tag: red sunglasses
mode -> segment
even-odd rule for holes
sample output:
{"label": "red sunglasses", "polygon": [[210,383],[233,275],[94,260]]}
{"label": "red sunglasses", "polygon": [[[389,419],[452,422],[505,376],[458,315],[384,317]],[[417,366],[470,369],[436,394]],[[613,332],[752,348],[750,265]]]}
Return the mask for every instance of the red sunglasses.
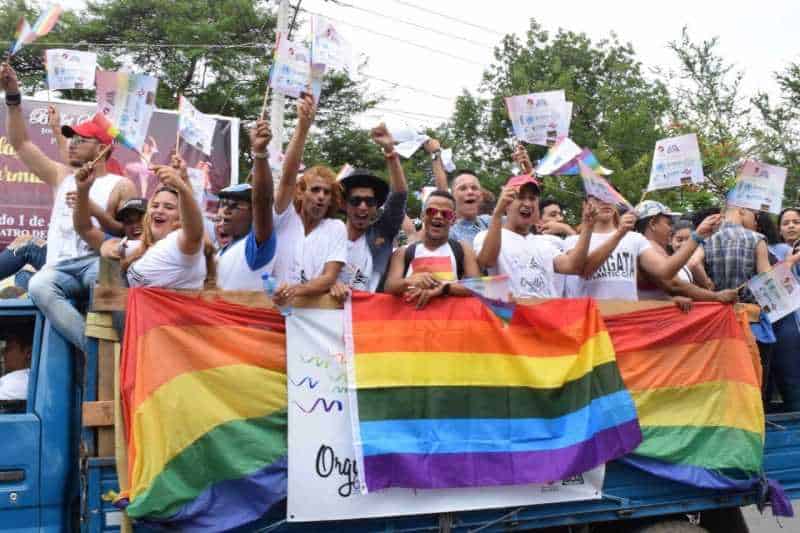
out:
{"label": "red sunglasses", "polygon": [[453,220],[455,216],[454,210],[448,209],[441,209],[433,207],[428,207],[425,211],[425,215],[431,218],[437,217],[437,214],[441,214],[442,217],[449,222]]}

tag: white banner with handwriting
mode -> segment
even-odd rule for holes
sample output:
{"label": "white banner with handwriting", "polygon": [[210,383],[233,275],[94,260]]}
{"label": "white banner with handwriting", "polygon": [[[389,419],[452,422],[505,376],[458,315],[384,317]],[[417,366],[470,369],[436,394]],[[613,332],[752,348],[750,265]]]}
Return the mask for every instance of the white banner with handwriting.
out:
{"label": "white banner with handwriting", "polygon": [[392,489],[362,495],[359,490],[358,466],[355,462],[349,415],[346,370],[344,366],[343,310],[295,309],[287,321],[287,355],[289,420],[288,502],[287,517],[290,522],[333,520],[462,511],[594,499],[600,498],[605,468],[600,467],[569,480],[551,484],[457,489],[429,490]]}

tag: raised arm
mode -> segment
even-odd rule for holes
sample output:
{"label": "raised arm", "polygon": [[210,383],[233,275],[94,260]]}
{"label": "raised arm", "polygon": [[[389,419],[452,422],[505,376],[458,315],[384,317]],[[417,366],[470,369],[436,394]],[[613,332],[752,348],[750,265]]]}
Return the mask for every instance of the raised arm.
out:
{"label": "raised arm", "polygon": [[688,241],[673,255],[665,258],[653,250],[649,249],[642,253],[639,260],[642,267],[651,277],[666,280],[672,279],[684,265],[688,262],[692,255],[699,245],[699,241],[695,237],[695,233],[704,240],[712,234],[715,227],[719,224],[720,214],[708,216],[698,227],[693,234],[693,238]]}
{"label": "raised arm", "polygon": [[69,164],[68,141],[61,132],[61,127],[60,114],[55,105],[48,105],[48,124],[51,128],[51,132],[58,148],[58,151],[61,162],[65,164]]}
{"label": "raised arm", "polygon": [[503,217],[508,206],[515,200],[518,193],[518,188],[514,187],[504,186],[495,208],[484,240],[477,255],[477,261],[478,265],[481,270],[495,266],[500,252],[502,241],[502,231]]}
{"label": "raised arm", "polygon": [[617,229],[611,237],[587,255],[586,261],[581,275],[585,278],[590,277],[596,270],[602,266],[627,233],[634,228],[636,217],[633,213],[627,213],[620,218],[620,222]]}
{"label": "raised arm", "polygon": [[297,101],[298,122],[288,146],[284,160],[281,177],[275,199],[275,212],[281,214],[290,206],[294,196],[298,170],[303,154],[308,133],[314,118],[316,110],[312,95],[305,95]]}
{"label": "raised arm", "polygon": [[251,149],[253,153],[252,186],[253,230],[257,244],[261,245],[269,239],[273,230],[272,210],[273,192],[273,183],[272,176],[268,161],[267,147],[272,137],[269,123],[265,120],[258,120],[255,126],[250,132]]}
{"label": "raised arm", "polygon": [[183,163],[179,169],[174,166],[155,166],[156,175],[161,183],[178,191],[181,223],[181,231],[178,241],[178,246],[181,252],[186,255],[193,255],[202,249],[203,243],[204,228],[201,211],[194,197],[192,188],[188,181],[185,165]]}
{"label": "raised arm", "polygon": [[49,158],[36,146],[29,139],[20,103],[8,105],[10,101],[15,100],[19,101],[21,97],[17,77],[15,72],[8,63],[3,63],[0,69],[0,85],[6,94],[7,109],[6,128],[8,138],[18,157],[30,171],[43,181],[54,188],[58,186],[66,175],[70,172],[69,168]]}
{"label": "raised arm", "polygon": [[432,161],[432,169],[435,181],[435,185],[438,190],[448,191],[448,180],[447,173],[441,158],[441,146],[438,140],[431,138],[426,141],[423,146],[426,152],[431,155]]}
{"label": "raised arm", "polygon": [[85,165],[75,173],[76,187],[77,187],[75,203],[73,210],[73,224],[76,231],[81,238],[95,251],[100,251],[102,244],[105,239],[105,235],[103,231],[93,225],[91,218],[91,211],[89,193],[95,179],[94,169],[89,164]]}
{"label": "raised arm", "polygon": [[587,261],[588,251],[590,245],[592,233],[595,221],[596,209],[588,202],[584,202],[582,214],[582,218],[581,231],[576,245],[569,251],[556,257],[554,261],[554,271],[563,274],[581,274]]}
{"label": "raised arm", "polygon": [[521,170],[523,174],[531,174],[534,172],[534,168],[526,149],[522,143],[518,143],[514,150],[512,155],[512,159],[519,165]]}
{"label": "raised arm", "polygon": [[395,142],[391,134],[383,122],[371,130],[371,137],[382,149],[387,160],[387,165],[390,176],[390,184],[392,192],[407,192],[407,181],[401,164],[398,156],[394,151]]}

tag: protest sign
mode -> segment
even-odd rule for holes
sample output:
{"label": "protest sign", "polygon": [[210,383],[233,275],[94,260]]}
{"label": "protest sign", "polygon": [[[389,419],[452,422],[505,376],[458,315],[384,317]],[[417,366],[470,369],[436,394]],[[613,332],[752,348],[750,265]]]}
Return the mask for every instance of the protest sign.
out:
{"label": "protest sign", "polygon": [[770,271],[756,275],[748,281],[747,285],[769,320],[773,323],[794,311],[800,309],[800,285],[786,262],[776,263]]}
{"label": "protest sign", "polygon": [[291,522],[346,519],[421,514],[539,504],[600,498],[605,467],[597,468],[568,480],[551,484],[434,490],[389,489],[362,495],[352,436],[344,352],[344,312],[340,310],[306,309],[295,308],[286,322],[289,421],[288,498],[287,519]]}
{"label": "protest sign", "polygon": [[331,21],[320,15],[313,15],[311,21],[312,44],[311,49],[312,56],[311,61],[313,65],[323,65],[327,71],[340,71],[350,74],[354,71],[352,48],[350,44],[333,25]]}
{"label": "protest sign", "polygon": [[199,150],[207,155],[211,154],[214,131],[216,124],[215,120],[211,117],[202,113],[193,106],[190,101],[181,95],[179,98],[179,120],[178,124],[179,134],[188,144]]}
{"label": "protest sign", "polygon": [[97,58],[96,53],[61,49],[48,49],[46,53],[47,85],[48,90],[94,89]]}
{"label": "protest sign", "polygon": [[116,72],[98,71],[96,76],[97,112],[105,116],[131,144],[136,151],[142,151],[151,118],[155,109],[155,102],[158,79],[142,74],[135,74],[122,71]]}
{"label": "protest sign", "polygon": [[623,206],[632,209],[631,204],[618,192],[614,189],[606,179],[598,175],[588,166],[579,159],[578,164],[580,171],[586,196],[592,196],[604,202],[617,206]]}
{"label": "protest sign", "polygon": [[546,155],[539,163],[536,168],[536,174],[540,176],[547,176],[552,174],[572,161],[582,153],[581,148],[570,139],[565,137],[556,142],[550,149]]}
{"label": "protest sign", "polygon": [[787,173],[787,169],[782,167],[767,164],[753,160],[747,160],[740,168],[737,174],[737,180],[735,185],[728,194],[727,203],[731,205],[778,214],[781,210]]}
{"label": "protest sign", "polygon": [[686,135],[658,140],[655,146],[649,183],[647,191],[676,187],[683,185],[704,183],[704,179],[701,156],[696,135],[691,133]]}
{"label": "protest sign", "polygon": [[395,149],[400,156],[406,159],[410,158],[430,137],[424,134],[417,132],[419,131],[404,121],[392,120],[387,120],[385,123],[390,134],[396,143]]}
{"label": "protest sign", "polygon": [[[20,235],[26,234],[45,239],[52,209],[53,190],[26,168],[9,143],[6,130],[6,106],[0,106],[0,250]],[[110,158],[119,165],[118,172],[131,179],[137,189],[137,196],[150,197],[157,187],[159,181],[149,168],[149,162],[156,164],[168,164],[170,155],[175,146],[178,117],[177,112],[169,110],[155,110],[140,157],[130,150],[115,149]],[[214,134],[214,152],[210,157],[188,147],[181,148],[181,154],[188,166],[201,172],[192,182],[197,183],[202,178],[204,197],[209,197],[239,179],[239,119],[215,116],[216,126]],[[54,99],[50,101],[43,99],[25,98],[20,107],[30,140],[48,157],[60,162],[57,144],[48,123],[48,105],[54,105],[59,109],[62,125],[73,125],[91,119],[95,111],[95,103]]]}
{"label": "protest sign", "polygon": [[568,136],[571,119],[572,104],[565,100],[564,90],[560,90],[507,97],[505,101],[515,136],[520,140],[529,143],[550,146],[560,138]]}
{"label": "protest sign", "polygon": [[271,70],[270,85],[276,92],[290,97],[297,98],[303,93],[308,92],[311,81],[311,72],[310,53],[307,47],[283,37],[280,37],[278,42],[273,65]]}

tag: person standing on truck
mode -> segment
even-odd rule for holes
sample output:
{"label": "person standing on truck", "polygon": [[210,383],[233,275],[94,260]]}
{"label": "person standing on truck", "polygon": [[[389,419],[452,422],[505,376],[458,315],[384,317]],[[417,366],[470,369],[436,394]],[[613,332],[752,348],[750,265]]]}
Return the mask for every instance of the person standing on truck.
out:
{"label": "person standing on truck", "polygon": [[[589,248],[589,254],[582,274],[583,278],[566,282],[570,285],[574,282],[574,291],[576,295],[593,297],[597,299],[617,299],[638,301],[637,277],[640,267],[653,279],[672,279],[686,263],[700,243],[712,233],[713,229],[718,222],[719,216],[715,215],[706,218],[692,234],[692,240],[682,246],[678,252],[666,258],[655,251],[643,235],[630,231],[635,225],[636,215],[630,211],[619,217],[619,224],[615,228],[615,217],[619,216],[614,205],[589,195],[587,201],[593,204],[597,210],[596,221]],[[573,235],[567,239],[566,248],[574,247],[579,240]]]}
{"label": "person standing on truck", "polygon": [[[393,249],[393,243],[399,232],[406,214],[407,184],[398,154],[394,149],[394,140],[384,123],[371,130],[372,139],[383,149],[391,179],[391,190],[385,181],[368,170],[355,169],[338,180],[343,189],[345,202],[348,252],[347,261],[330,292],[337,299],[344,300],[350,289],[373,292],[381,290]],[[377,211],[382,205],[383,209],[379,217]]]}
{"label": "person standing on truck", "polygon": [[32,327],[23,327],[15,326],[14,329],[10,329],[0,336],[4,341],[3,355],[5,374],[0,377],[0,400],[27,400],[28,382],[32,355],[33,333]]}
{"label": "person standing on truck", "polygon": [[7,111],[7,132],[9,140],[20,159],[29,170],[54,190],[54,202],[47,235],[47,250],[45,266],[29,281],[29,292],[32,300],[56,329],[71,343],[82,351],[86,350],[85,320],[70,300],[85,301],[96,278],[98,261],[97,257],[75,231],[71,213],[76,187],[74,171],[104,153],[95,166],[96,184],[90,197],[99,207],[94,216],[108,233],[120,234],[122,227],[113,216],[126,200],[136,196],[135,186],[127,178],[108,172],[106,161],[110,155],[113,139],[93,122],[89,121],[73,126],[62,126],[62,134],[70,140],[68,155],[70,164],[64,164],[48,157],[29,139],[21,106],[21,96],[16,74],[9,64],[5,63],[0,68],[0,84],[5,92]]}
{"label": "person standing on truck", "polygon": [[217,286],[224,290],[260,290],[263,286],[261,275],[272,273],[277,242],[273,226],[272,208],[273,186],[272,176],[268,161],[267,147],[272,137],[269,122],[260,118],[250,132],[250,138],[253,161],[252,176],[252,185],[248,183],[233,185],[221,190],[218,195],[220,199],[219,210],[222,232],[230,237],[230,241],[221,247],[217,255]]}
{"label": "person standing on truck", "polygon": [[298,181],[297,176],[307,136],[315,114],[315,105],[311,94],[305,94],[297,101],[298,122],[286,152],[280,181],[274,204],[275,228],[278,244],[274,273],[279,285],[272,297],[274,303],[279,306],[285,305],[295,296],[316,296],[328,293],[336,281],[343,266],[347,261],[347,230],[343,222],[334,218],[340,209],[342,192],[335,174],[330,168],[319,165],[306,170]]}
{"label": "person standing on truck", "polygon": [[453,282],[463,278],[480,276],[480,272],[474,251],[468,243],[450,238],[450,228],[455,219],[455,200],[451,194],[445,191],[435,190],[428,197],[423,207],[423,241],[402,247],[395,251],[391,260],[385,286],[385,292],[397,295],[402,295],[407,302],[416,304],[418,308],[422,308],[433,298],[451,295],[466,296],[470,294],[466,288]]}
{"label": "person standing on truck", "polygon": [[[561,292],[555,283],[555,274],[579,274],[583,271],[594,222],[594,207],[584,202],[582,226],[578,242],[573,249],[565,253],[546,236],[532,234],[531,230],[538,221],[538,205],[540,186],[537,180],[530,175],[510,177],[495,208],[489,229],[476,235],[474,245],[480,269],[487,269],[491,275],[509,275],[512,294],[516,297],[549,298],[561,297]],[[504,224],[503,215],[507,215]]]}

